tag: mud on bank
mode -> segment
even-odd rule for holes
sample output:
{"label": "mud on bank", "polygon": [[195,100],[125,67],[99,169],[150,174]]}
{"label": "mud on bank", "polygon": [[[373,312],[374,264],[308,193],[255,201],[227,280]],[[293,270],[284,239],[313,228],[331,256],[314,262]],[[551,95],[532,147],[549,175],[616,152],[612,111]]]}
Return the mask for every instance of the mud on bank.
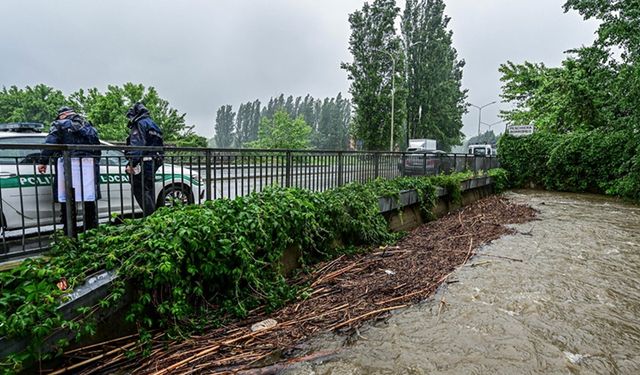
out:
{"label": "mud on bank", "polygon": [[[151,355],[145,358],[129,359],[124,350],[136,347],[135,337],[119,340],[69,353],[67,357],[70,366],[87,374],[120,372],[141,374],[246,372],[256,374],[273,373],[296,361],[295,358],[312,359],[325,356],[331,353],[307,353],[297,345],[316,334],[333,331],[349,335],[368,320],[385,318],[390,312],[419,302],[429,297],[447,278],[449,274],[475,254],[482,246],[504,235],[514,233],[506,225],[526,222],[535,219],[536,212],[530,207],[513,203],[499,196],[491,196],[418,228],[408,234],[394,246],[380,248],[354,256],[342,256],[332,261],[318,264],[310,274],[293,282],[312,286],[306,291],[307,298],[291,304],[269,316],[256,310],[246,320],[214,330],[178,343],[164,341],[159,334],[152,346]],[[271,318],[278,323],[270,328],[252,332],[251,325]]]}

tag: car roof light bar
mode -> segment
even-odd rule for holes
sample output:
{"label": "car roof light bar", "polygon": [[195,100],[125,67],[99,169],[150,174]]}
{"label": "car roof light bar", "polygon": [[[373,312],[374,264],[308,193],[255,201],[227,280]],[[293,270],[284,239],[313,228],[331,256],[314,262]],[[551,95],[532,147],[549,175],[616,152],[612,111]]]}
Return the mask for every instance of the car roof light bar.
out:
{"label": "car roof light bar", "polygon": [[0,123],[0,131],[23,132],[40,132],[44,129],[44,125],[42,123],[28,122],[14,122],[12,123]]}

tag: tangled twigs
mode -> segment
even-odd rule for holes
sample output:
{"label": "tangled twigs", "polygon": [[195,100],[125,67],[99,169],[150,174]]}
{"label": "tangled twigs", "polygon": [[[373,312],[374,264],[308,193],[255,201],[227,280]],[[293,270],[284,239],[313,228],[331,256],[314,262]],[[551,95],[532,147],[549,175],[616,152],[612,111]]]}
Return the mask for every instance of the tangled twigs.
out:
{"label": "tangled twigs", "polygon": [[[266,314],[264,309],[256,309],[245,320],[232,323],[225,327],[207,331],[186,341],[172,343],[167,346],[158,339],[154,342],[151,356],[133,361],[117,352],[102,355],[88,354],[94,367],[86,369],[84,373],[133,372],[137,374],[212,373],[243,373],[248,375],[267,374],[279,371],[296,362],[289,357],[305,357],[305,353],[297,352],[296,346],[318,332],[335,331],[345,327],[356,329],[366,321],[404,307],[428,297],[461,265],[471,258],[478,247],[513,231],[502,224],[530,221],[536,214],[533,210],[498,197],[489,197],[440,219],[417,228],[396,244],[397,249],[388,249],[383,257],[380,250],[366,254],[344,256],[319,265],[314,272],[290,282],[309,286],[305,291],[306,299],[297,301],[271,314]],[[274,319],[278,325],[267,330],[249,333],[249,326],[264,319]],[[80,358],[83,352],[73,352],[73,358]],[[440,305],[439,312],[447,307],[443,299]],[[314,360],[313,354],[304,360]],[[77,364],[76,369],[85,365]]]}

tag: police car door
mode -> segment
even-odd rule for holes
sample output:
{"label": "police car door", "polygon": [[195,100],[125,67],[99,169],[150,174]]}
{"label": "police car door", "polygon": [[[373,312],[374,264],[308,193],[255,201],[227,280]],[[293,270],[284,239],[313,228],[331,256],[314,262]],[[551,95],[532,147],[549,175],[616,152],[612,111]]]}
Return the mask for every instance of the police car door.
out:
{"label": "police car door", "polygon": [[121,215],[130,213],[134,204],[133,196],[131,191],[130,176],[126,173],[125,169],[127,161],[123,152],[116,150],[102,150],[102,155],[100,163],[100,176],[101,198],[98,203],[98,209],[100,217],[109,217],[113,214]]}
{"label": "police car door", "polygon": [[37,159],[40,154],[40,150],[36,148],[24,149],[2,149],[2,144],[39,144],[43,142],[43,136],[9,136],[0,138],[0,196],[1,200],[0,207],[8,229],[28,228],[53,224],[54,210],[59,213],[59,207],[54,204],[52,200],[53,180],[50,167],[46,174],[37,173]]}

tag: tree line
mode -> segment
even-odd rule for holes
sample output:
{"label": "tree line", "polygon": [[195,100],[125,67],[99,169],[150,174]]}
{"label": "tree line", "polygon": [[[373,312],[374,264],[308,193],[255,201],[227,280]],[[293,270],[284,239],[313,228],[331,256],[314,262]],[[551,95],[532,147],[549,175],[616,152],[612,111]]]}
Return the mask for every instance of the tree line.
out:
{"label": "tree line", "polygon": [[[355,138],[364,142],[364,147],[369,150],[384,150],[404,148],[410,138],[429,138],[437,140],[440,148],[446,151],[462,142],[462,116],[467,110],[466,91],[461,87],[463,60],[458,59],[456,50],[452,46],[452,31],[448,30],[449,18],[444,13],[445,5],[443,0],[406,0],[405,11],[401,16],[395,0],[373,0],[349,16],[351,34],[349,42],[349,49],[353,56],[353,61],[341,65],[348,73],[355,112],[353,123],[353,133]],[[396,30],[396,20],[400,17],[401,31]]]}
{"label": "tree line", "polygon": [[236,113],[231,105],[223,105],[218,109],[215,122],[215,134],[210,145],[221,148],[232,147],[291,148],[339,149],[348,149],[350,145],[351,103],[339,93],[335,98],[314,99],[311,95],[294,97],[290,95],[286,97],[282,94],[272,98],[264,105],[258,100],[242,103]]}
{"label": "tree line", "polygon": [[185,114],[171,107],[168,101],[160,97],[156,89],[152,87],[145,88],[142,84],[125,83],[123,86],[111,85],[103,92],[94,87],[87,90],[81,89],[66,96],[61,91],[40,83],[32,87],[28,86],[22,89],[15,86],[5,87],[0,91],[0,122],[38,122],[46,125],[52,122],[57,114],[57,109],[63,106],[69,106],[85,116],[97,129],[101,139],[108,141],[123,142],[128,134],[127,121],[125,114],[128,108],[137,101],[141,101],[148,107],[154,120],[163,130],[165,143],[181,146],[206,146],[206,139],[194,133],[194,125],[186,125]]}

